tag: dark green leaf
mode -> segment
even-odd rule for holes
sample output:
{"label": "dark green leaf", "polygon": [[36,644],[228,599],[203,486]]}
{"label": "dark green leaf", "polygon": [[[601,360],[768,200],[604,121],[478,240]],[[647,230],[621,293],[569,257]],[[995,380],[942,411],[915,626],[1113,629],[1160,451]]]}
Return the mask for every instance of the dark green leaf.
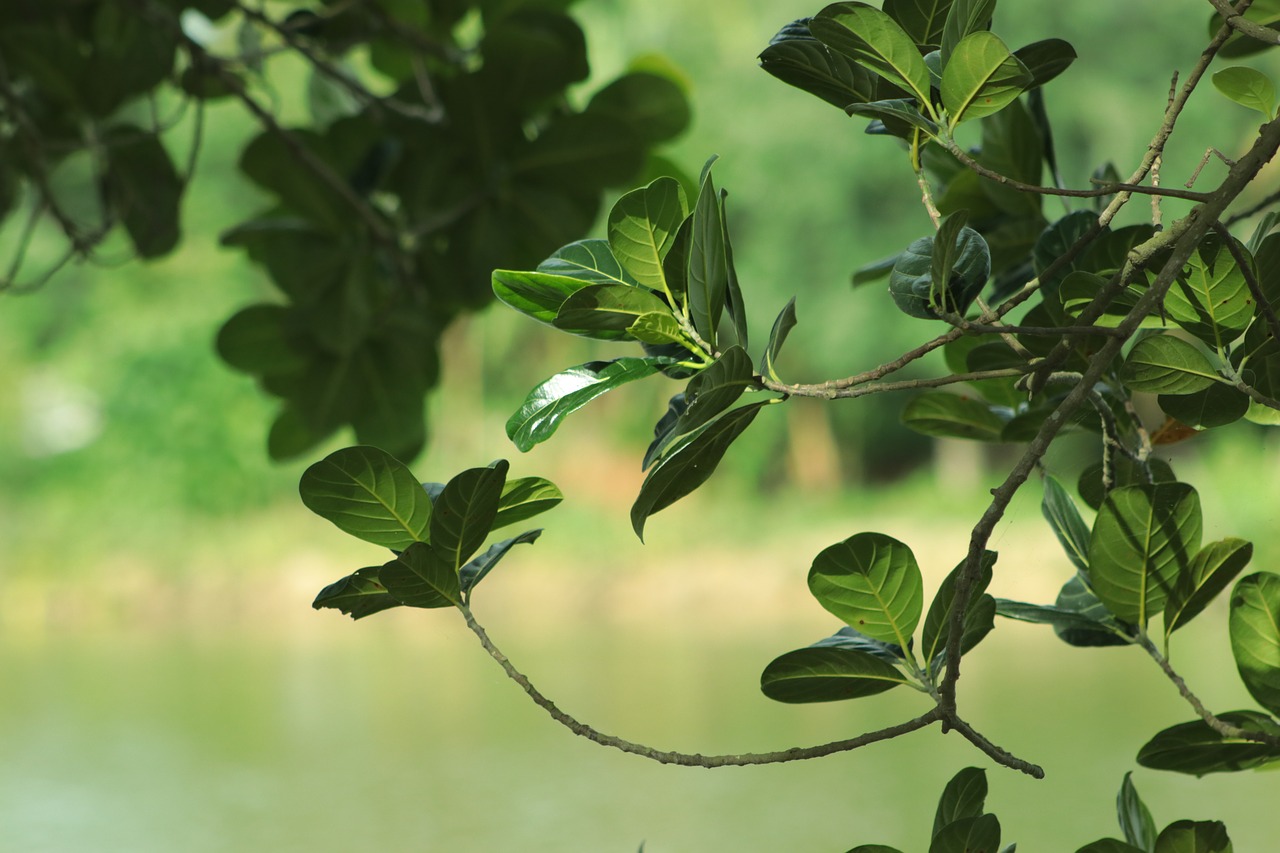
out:
{"label": "dark green leaf", "polygon": [[653,73],[640,71],[626,74],[616,79],[593,96],[586,109],[588,113],[606,116],[627,124],[643,143],[651,144],[672,139],[684,131],[690,120],[689,105],[679,85],[666,77]]}
{"label": "dark green leaf", "polygon": [[101,188],[106,202],[119,216],[138,255],[143,258],[157,258],[172,251],[180,239],[180,205],[185,182],[178,174],[167,151],[158,138],[133,125],[117,125],[103,134],[106,157],[106,168]]}
{"label": "dark green leaf", "polygon": [[[1267,50],[1270,46],[1264,42],[1243,34],[1235,33],[1227,40],[1220,50],[1218,55],[1223,58],[1233,58],[1251,55]],[[1245,18],[1261,25],[1275,27],[1280,25],[1280,0],[1256,0],[1244,14]],[[1215,13],[1210,16],[1208,27],[1209,37],[1214,37],[1223,25],[1223,19],[1219,14]]]}
{"label": "dark green leaf", "polygon": [[667,359],[624,357],[606,362],[591,362],[571,368],[553,376],[533,389],[506,424],[507,435],[520,450],[525,452],[554,434],[563,418],[597,397],[622,385],[654,374],[660,365],[668,363]]}
{"label": "dark green leaf", "polygon": [[543,531],[538,529],[525,532],[515,537],[497,542],[459,568],[460,592],[468,597],[471,591],[497,564],[516,544],[533,544]]}
{"label": "dark green leaf", "polygon": [[[1112,457],[1113,488],[1131,485],[1139,485],[1151,482],[1158,483],[1169,483],[1176,482],[1176,478],[1168,463],[1156,457],[1149,457],[1145,465],[1126,456],[1119,455]],[[1088,467],[1081,473],[1077,485],[1078,492],[1087,505],[1097,511],[1106,495],[1102,481],[1103,467],[1100,461]]]}
{"label": "dark green leaf", "polygon": [[877,694],[910,681],[895,667],[868,653],[850,649],[829,647],[810,647],[790,652],[777,658],[766,667],[761,677],[761,689],[769,698],[785,703],[803,703],[842,700]]}
{"label": "dark green leaf", "polygon": [[742,348],[735,345],[727,350],[711,365],[690,380],[683,395],[684,409],[661,445],[656,448],[655,455],[661,452],[666,444],[678,437],[692,433],[730,408],[740,397],[744,391],[755,385],[750,358]]}
{"label": "dark green leaf", "polygon": [[628,339],[627,329],[642,315],[653,313],[670,313],[670,310],[660,298],[647,290],[626,285],[590,285],[572,293],[562,304],[553,322],[556,328],[581,336],[606,340]]}
{"label": "dark green leaf", "polygon": [[1205,545],[1196,555],[1189,570],[1174,588],[1165,607],[1164,620],[1166,637],[1198,615],[1241,572],[1251,559],[1253,550],[1252,543],[1236,538],[1228,538]]}
{"label": "dark green leaf", "polygon": [[864,652],[892,664],[902,662],[906,657],[905,651],[896,644],[874,639],[863,634],[848,626],[843,626],[835,634],[811,644],[810,648],[834,648],[851,649]]}
{"label": "dark green leaf", "polygon": [[492,274],[492,287],[497,298],[516,310],[544,323],[553,324],[561,305],[574,293],[588,286],[587,278],[539,272],[522,272],[496,269]]}
{"label": "dark green leaf", "polygon": [[311,606],[316,609],[330,608],[338,610],[355,620],[401,605],[400,601],[391,596],[378,579],[382,566],[373,566],[360,569],[321,590]]}
{"label": "dark green leaf", "polygon": [[695,329],[714,350],[721,316],[726,304],[729,282],[724,226],[722,220],[722,208],[713,183],[711,172],[707,169],[703,178],[700,192],[692,217],[690,236],[687,289],[687,302]]}
{"label": "dark green leaf", "polygon": [[675,239],[676,233],[685,219],[687,203],[680,183],[671,177],[660,177],[647,186],[624,194],[610,211],[608,222],[609,245],[618,263],[642,285],[665,292],[674,299],[680,291],[670,292],[663,270],[663,260]]}
{"label": "dark green leaf", "polygon": [[926,435],[973,439],[988,441],[1000,441],[1006,419],[989,405],[979,400],[946,392],[937,391],[922,393],[911,400],[904,409],[901,416],[902,423],[910,429]]}
{"label": "dark green leaf", "polygon": [[850,58],[894,84],[906,88],[921,104],[929,101],[929,73],[913,40],[898,23],[883,11],[862,4],[836,3],[823,9],[809,24],[812,34],[834,51]]}
{"label": "dark green leaf", "polygon": [[1125,638],[1114,633],[1119,627],[1094,597],[1093,602],[1101,613],[1101,619],[1095,619],[1076,608],[1078,596],[1066,597],[1067,606],[1063,606],[1064,596],[1060,593],[1058,605],[1037,605],[996,598],[996,613],[1004,617],[1037,624],[1051,624],[1062,639],[1072,645],[1083,646],[1127,645]]}
{"label": "dark green leaf", "polygon": [[[589,284],[618,284],[639,285],[638,281],[623,269],[614,256],[608,242],[601,239],[588,239],[571,243],[554,252],[549,258],[538,265],[538,272],[578,279]],[[564,290],[563,283],[550,282],[552,289]],[[564,293],[556,307],[570,294],[571,290]]]}
{"label": "dark green leaf", "polygon": [[1200,545],[1202,522],[1198,495],[1191,486],[1181,483],[1128,486],[1114,489],[1107,495],[1094,522],[1089,550],[1089,578],[1093,591],[1114,615],[1127,622],[1142,625],[1162,607],[1181,577],[1191,570],[1191,562]]}
{"label": "dark green leaf", "polygon": [[1033,81],[1033,75],[1023,63],[1010,52],[1001,39],[988,31],[980,30],[969,34],[957,44],[943,71],[941,90],[942,101],[948,112],[951,129],[964,121],[978,118],[998,112],[1019,96]]}
{"label": "dark green leaf", "polygon": [[843,109],[851,103],[865,102],[874,99],[874,76],[849,58],[831,50],[811,35],[806,18],[787,25],[771,41],[759,57],[761,68],[784,82],[810,93],[833,105]]}
{"label": "dark green leaf", "polygon": [[903,853],[899,849],[885,845],[873,844],[867,845],[860,845],[847,851],[847,853]]}
{"label": "dark green leaf", "polygon": [[1150,853],[1148,849],[1136,847],[1126,842],[1111,838],[1104,838],[1077,849],[1076,853]]}
{"label": "dark green leaf", "polygon": [[650,471],[631,510],[632,525],[638,537],[643,538],[643,531],[647,518],[694,491],[709,479],[730,445],[745,431],[762,407],[771,404],[772,399],[740,407],[727,413],[684,438],[678,439],[661,460]]}
{"label": "dark green leaf", "polygon": [[[933,671],[940,667],[944,656],[952,616],[957,578],[968,559],[961,561],[942,581],[924,618],[921,649],[923,661]],[[984,551],[980,572],[972,589],[964,621],[960,647],[961,655],[966,654],[992,630],[997,607],[995,599],[985,593],[992,577],[992,568],[998,556],[995,551]]]}
{"label": "dark green leaf", "polygon": [[1233,653],[1242,680],[1254,699],[1273,713],[1280,714],[1280,575],[1269,573],[1255,573],[1238,582],[1232,592],[1230,602],[1229,629]]}
{"label": "dark green leaf", "polygon": [[462,601],[458,570],[445,555],[426,543],[415,543],[400,554],[398,558],[387,563],[380,569],[379,579],[390,595],[404,605],[422,608],[439,608],[459,605]]}
{"label": "dark green leaf", "polygon": [[[1215,772],[1233,772],[1250,769],[1280,760],[1280,748],[1239,737],[1227,737],[1217,732],[1202,720],[1196,720],[1164,729],[1143,746],[1136,759],[1140,766],[1201,776]],[[1236,711],[1216,715],[1224,722],[1247,731],[1259,732],[1280,738],[1280,725],[1265,714],[1255,711]]]}
{"label": "dark green leaf", "polygon": [[1068,557],[1079,570],[1087,571],[1090,528],[1082,519],[1074,503],[1064,488],[1052,476],[1045,476],[1043,481],[1044,485],[1044,495],[1041,506],[1043,515],[1050,524]]}
{"label": "dark green leaf", "polygon": [[1120,380],[1132,390],[1161,394],[1189,394],[1202,391],[1221,379],[1212,364],[1193,344],[1167,334],[1157,334],[1142,339],[1130,352],[1120,373]]}
{"label": "dark green leaf", "polygon": [[775,381],[781,381],[775,367],[777,357],[791,330],[795,327],[797,320],[795,309],[795,297],[792,297],[774,321],[766,349],[760,360],[759,372]]}
{"label": "dark green leaf", "polygon": [[1013,55],[1029,70],[1032,76],[1032,83],[1027,88],[1041,87],[1067,69],[1077,58],[1076,52],[1070,44],[1062,39],[1053,38],[1032,43],[1014,51]]}
{"label": "dark green leaf", "polygon": [[676,435],[675,431],[681,417],[687,409],[685,394],[682,392],[675,395],[670,399],[667,410],[655,425],[654,430],[654,437],[647,449],[642,462],[642,470],[647,470],[652,463]]}
{"label": "dark green leaf", "polygon": [[[1021,100],[1014,100],[1004,109],[982,120],[982,148],[975,158],[989,169],[1025,184],[1040,187],[1043,169],[1043,141],[1031,114]],[[1000,237],[1013,239],[1023,255],[1031,251],[1042,227],[1040,195],[1022,191],[991,180],[983,179],[981,185],[982,192],[1002,210],[1018,218],[1006,225]],[[992,250],[994,266],[997,260],[995,235],[988,233],[986,237]],[[1033,234],[1031,226],[1037,226]]]}
{"label": "dark green leaf", "polygon": [[1214,384],[1201,391],[1185,395],[1159,395],[1158,400],[1161,409],[1171,417],[1188,426],[1206,429],[1216,428],[1236,422],[1248,412],[1251,399],[1244,392],[1225,384]]}
{"label": "dark green leaf", "polygon": [[738,345],[745,349],[749,347],[749,333],[745,303],[735,266],[728,223],[727,204],[727,191],[722,189],[720,193],[720,219],[723,235],[727,278],[726,311],[732,321]]}
{"label": "dark green leaf", "polygon": [[302,476],[299,487],[302,501],[310,510],[332,522],[345,532],[371,543],[395,549],[403,549],[412,543],[429,541],[427,532],[432,521],[432,504],[409,469],[390,455],[374,447],[356,446],[337,451],[309,467]]}
{"label": "dark green leaf", "polygon": [[994,814],[984,814],[978,817],[961,818],[945,826],[935,834],[929,848],[929,853],[998,853],[1000,846],[1000,828],[998,820]]}
{"label": "dark green leaf", "polygon": [[1202,821],[1180,820],[1166,826],[1157,839],[1154,848],[1155,853],[1232,853],[1233,848],[1228,836],[1225,825],[1218,821]]}
{"label": "dark green leaf", "polygon": [[935,317],[939,309],[953,313],[962,314],[982,290],[990,274],[990,252],[985,241],[978,232],[966,226],[960,230],[955,248],[954,261],[940,300],[934,297],[939,288],[934,286],[932,275],[935,241],[932,235],[914,241],[898,259],[890,276],[889,288],[895,303],[899,309],[911,316],[926,319]]}
{"label": "dark green leaf", "polygon": [[1150,811],[1142,801],[1132,782],[1132,772],[1125,774],[1116,802],[1118,821],[1128,843],[1149,853],[1155,848],[1157,835],[1155,823]]}
{"label": "dark green leaf", "polygon": [[940,43],[940,54],[943,65],[947,63],[957,44],[966,36],[972,33],[989,29],[997,0],[955,0],[946,14],[945,23],[942,31]]}
{"label": "dark green leaf", "polygon": [[889,99],[865,103],[850,103],[846,108],[847,114],[886,121],[900,121],[917,128],[928,135],[936,135],[939,129],[936,123],[922,115],[913,99]]}
{"label": "dark green leaf", "polygon": [[[350,228],[351,210],[347,202],[323,180],[318,179],[314,171],[280,135],[265,130],[249,143],[240,157],[240,170],[258,185],[276,195],[291,214],[304,218],[322,230],[331,234],[343,233]],[[289,133],[293,144],[309,151],[312,157],[331,167],[333,158],[324,139],[311,131],[294,130]]]}
{"label": "dark green leaf", "polygon": [[449,480],[435,501],[430,526],[430,539],[433,551],[448,563],[455,574],[483,544],[495,522],[509,464],[504,460],[500,460],[490,467],[467,469]]}
{"label": "dark green leaf", "polygon": [[810,590],[822,606],[859,632],[873,638],[906,647],[919,621],[923,607],[923,589],[921,572],[911,549],[902,542],[879,533],[860,533],[825,549],[814,560],[808,576]]}
{"label": "dark green leaf", "polygon": [[216,342],[217,353],[233,368],[252,374],[288,373],[300,371],[306,366],[306,360],[291,341],[289,327],[290,311],[282,305],[261,304],[248,307],[236,313],[220,329]]}
{"label": "dark green leaf", "polygon": [[[1165,298],[1164,307],[1170,318],[1214,349],[1219,349],[1232,342],[1242,334],[1252,318],[1254,310],[1253,300],[1242,271],[1227,248],[1214,233],[1202,241],[1179,277],[1170,288]],[[1236,241],[1239,251],[1246,252],[1243,245]],[[1249,271],[1256,276],[1258,270],[1254,268]]]}
{"label": "dark green leaf", "polygon": [[889,275],[903,254],[899,253],[862,266],[853,273],[851,283],[856,286],[877,281]]}
{"label": "dark green leaf", "polygon": [[1083,575],[1078,574],[1063,585],[1055,602],[1055,607],[1082,615],[1094,623],[1094,627],[1082,628],[1077,626],[1055,625],[1054,629],[1059,638],[1070,645],[1081,647],[1101,647],[1127,644],[1134,631],[1133,627],[1115,619],[1086,582]]}
{"label": "dark green leaf", "polygon": [[988,787],[985,771],[975,767],[967,767],[956,773],[946,785],[939,801],[935,816],[931,837],[937,836],[943,829],[959,820],[979,817],[983,814]]}
{"label": "dark green leaf", "polygon": [[498,511],[492,526],[494,530],[532,517],[548,510],[559,504],[563,499],[563,495],[557,487],[547,479],[540,477],[527,477],[506,481],[499,499]]}

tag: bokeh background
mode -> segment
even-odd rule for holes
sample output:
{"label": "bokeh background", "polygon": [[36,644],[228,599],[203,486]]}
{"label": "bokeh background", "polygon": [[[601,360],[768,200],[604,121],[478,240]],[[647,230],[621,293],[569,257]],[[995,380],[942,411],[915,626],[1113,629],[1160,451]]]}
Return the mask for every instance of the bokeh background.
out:
{"label": "bokeh background", "polygon": [[[0,299],[0,849],[18,851],[635,851],[829,851],[872,842],[925,850],[937,795],[954,771],[986,758],[937,730],[810,763],[708,771],[660,766],[579,741],[530,704],[450,612],[397,610],[357,624],[308,606],[321,586],[381,556],[305,511],[295,493],[306,463],[268,463],[263,438],[273,404],[216,359],[211,341],[224,318],[269,291],[263,277],[215,239],[256,200],[233,166],[252,129],[232,107],[212,109],[199,175],[184,204],[188,235],[180,252],[161,263],[68,268],[37,293]],[[674,385],[659,379],[628,387],[571,418],[552,442],[520,456],[501,425],[533,384],[600,351],[497,308],[452,328],[442,384],[430,404],[431,446],[412,468],[429,481],[505,456],[517,475],[548,475],[568,496],[536,546],[513,553],[477,596],[476,611],[497,642],[561,707],[605,731],[664,748],[706,752],[764,751],[837,739],[921,713],[925,706],[908,690],[831,706],[781,707],[758,692],[758,672],[776,655],[829,634],[837,627],[804,589],[811,556],[830,543],[868,529],[894,535],[916,548],[930,592],[966,550],[967,530],[1009,451],[918,439],[897,428],[898,399],[791,405],[761,417],[706,488],[649,522],[647,545],[632,536],[626,513],[642,478],[638,459]],[[577,5],[598,79],[649,53],[663,56],[687,79],[696,122],[674,151],[689,172],[718,153],[717,180],[729,190],[735,255],[758,337],[792,294],[801,319],[780,365],[786,377],[806,382],[847,375],[896,355],[929,332],[894,311],[879,285],[853,291],[849,272],[927,232],[903,152],[828,106],[761,73],[754,58],[781,26],[819,6],[781,0],[584,0]],[[1059,851],[1117,833],[1113,797],[1139,746],[1158,728],[1191,718],[1191,711],[1136,649],[1069,649],[1046,629],[1003,621],[965,668],[960,700],[979,729],[1048,770],[1042,783],[991,766],[989,804],[1021,851]],[[1046,95],[1065,176],[1076,186],[1108,158],[1129,172],[1159,121],[1174,70],[1188,70],[1206,41],[1208,5],[1196,0],[1003,4],[996,27],[1012,46],[1055,35],[1072,41],[1081,59]],[[1177,447],[1175,465],[1204,495],[1207,540],[1235,534],[1256,540],[1255,568],[1274,567],[1280,438],[1242,425]],[[1249,774],[1200,780],[1138,770],[1134,779],[1160,825],[1177,818],[1225,819],[1239,851],[1274,849],[1277,778]],[[1048,602],[1072,570],[1041,519],[1032,483],[997,530],[996,596]],[[1233,670],[1221,606],[1178,635],[1173,661],[1212,708],[1251,706]],[[1241,152],[1257,122],[1206,86],[1187,113],[1163,168],[1168,183],[1184,181],[1208,147]],[[1067,441],[1056,457],[1065,467],[1089,450]],[[1210,187],[1225,167],[1213,161],[1199,180]]]}

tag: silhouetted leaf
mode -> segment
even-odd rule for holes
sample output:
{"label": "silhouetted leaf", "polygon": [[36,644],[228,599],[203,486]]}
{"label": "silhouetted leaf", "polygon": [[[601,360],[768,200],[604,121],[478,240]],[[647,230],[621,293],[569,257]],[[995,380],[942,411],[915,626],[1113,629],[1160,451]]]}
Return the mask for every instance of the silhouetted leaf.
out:
{"label": "silhouetted leaf", "polygon": [[354,619],[359,619],[401,605],[400,601],[391,596],[378,579],[382,566],[374,566],[360,569],[321,590],[312,604],[314,609],[334,608]]}
{"label": "silhouetted leaf", "polygon": [[[1280,760],[1280,748],[1240,737],[1227,737],[1214,730],[1204,721],[1198,719],[1164,729],[1143,746],[1136,757],[1137,763],[1145,767],[1200,776],[1215,772],[1233,772],[1250,769]],[[1255,711],[1235,711],[1216,715],[1224,722],[1241,729],[1280,737],[1280,725],[1263,713]]]}
{"label": "silhouetted leaf", "polygon": [[516,544],[533,544],[542,533],[541,528],[525,532],[515,537],[500,541],[492,545],[482,553],[461,566],[459,570],[460,592],[468,597],[471,591],[497,564]]}

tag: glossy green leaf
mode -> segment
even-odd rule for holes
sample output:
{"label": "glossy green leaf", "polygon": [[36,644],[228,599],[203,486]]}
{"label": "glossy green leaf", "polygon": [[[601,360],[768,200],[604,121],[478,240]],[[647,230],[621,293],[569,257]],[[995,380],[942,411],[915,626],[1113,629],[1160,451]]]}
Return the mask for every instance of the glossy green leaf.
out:
{"label": "glossy green leaf", "polygon": [[936,46],[940,43],[952,0],[884,0],[883,7],[884,11],[900,24],[905,32],[920,46]]}
{"label": "glossy green leaf", "polygon": [[[639,285],[638,281],[619,265],[606,239],[588,239],[575,242],[560,248],[536,267],[538,272],[578,279],[589,284],[618,284]],[[558,310],[559,304],[570,294],[566,292],[554,308]]]}
{"label": "glossy green leaf", "polygon": [[692,346],[686,334],[673,314],[664,308],[660,311],[653,311],[639,315],[626,330],[628,335],[641,342],[657,345],[674,344],[685,346]]}
{"label": "glossy green leaf", "polygon": [[390,595],[379,579],[382,566],[365,567],[325,587],[316,597],[312,605],[314,609],[336,609],[354,619],[360,619],[387,609],[401,606],[401,602]]}
{"label": "glossy green leaf", "polygon": [[687,409],[684,392],[680,392],[670,398],[667,410],[655,425],[653,438],[645,453],[642,463],[642,470],[647,470],[665,448],[676,435],[675,431],[680,418]]}
{"label": "glossy green leaf", "polygon": [[1125,774],[1116,802],[1118,821],[1128,843],[1141,850],[1150,852],[1155,848],[1157,836],[1156,825],[1150,812],[1141,799],[1132,781],[1132,772]]}
{"label": "glossy green leaf", "polygon": [[572,293],[562,304],[553,322],[557,328],[580,336],[608,340],[627,339],[627,329],[643,314],[671,312],[660,298],[647,290],[626,285],[590,285]]}
{"label": "glossy green leaf", "polygon": [[1280,575],[1272,573],[1255,573],[1238,582],[1232,592],[1230,602],[1229,629],[1233,654],[1242,680],[1252,696],[1265,708],[1280,716]]}
{"label": "glossy green leaf", "polygon": [[995,815],[989,813],[976,817],[968,817],[957,820],[945,826],[934,835],[929,848],[929,853],[1000,853],[1000,825]]}
{"label": "glossy green leaf", "polygon": [[805,18],[787,25],[771,41],[759,57],[761,68],[783,82],[808,92],[833,105],[842,109],[851,104],[874,100],[875,76],[849,58],[830,49],[812,36]]}
{"label": "glossy green leaf", "polygon": [[988,31],[977,31],[965,36],[956,46],[943,71],[941,91],[942,101],[948,112],[951,128],[964,121],[978,118],[998,112],[1015,99],[1033,82],[1033,75],[1022,62],[1012,55],[1001,39]]}
{"label": "glossy green leaf", "polygon": [[491,529],[495,530],[508,525],[531,518],[556,506],[563,500],[563,495],[553,483],[543,477],[526,477],[506,481],[500,495],[497,514]]}
{"label": "glossy green leaf", "polygon": [[[1201,719],[1165,728],[1141,748],[1136,759],[1139,765],[1153,769],[1177,772],[1200,776],[1216,772],[1237,772],[1280,761],[1280,748],[1240,737],[1227,737],[1217,732]],[[1280,724],[1263,713],[1255,711],[1235,711],[1216,715],[1224,722],[1241,729],[1280,737]]]}
{"label": "glossy green leaf", "polygon": [[809,24],[812,34],[834,51],[849,57],[893,83],[906,89],[922,104],[929,103],[929,73],[915,42],[899,24],[883,11],[863,4],[835,3],[823,9]]}
{"label": "glossy green leaf", "polygon": [[596,398],[622,385],[654,374],[668,359],[624,357],[609,361],[596,361],[577,366],[552,376],[533,389],[519,408],[507,421],[506,428],[507,435],[520,450],[526,452],[555,433],[564,417]]}
{"label": "glossy green leaf", "polygon": [[955,0],[947,11],[941,36],[940,47],[941,61],[945,67],[956,47],[962,39],[972,33],[988,29],[996,6],[996,0]]}
{"label": "glossy green leaf", "polygon": [[979,294],[986,283],[991,271],[990,251],[985,241],[978,232],[966,226],[957,235],[950,272],[941,301],[935,299],[936,289],[933,282],[933,262],[935,250],[935,237],[929,236],[914,241],[898,259],[890,276],[889,287],[892,298],[899,309],[911,316],[924,319],[935,318],[938,308],[953,313],[962,314]]}
{"label": "glossy green leaf", "polygon": [[1074,48],[1065,40],[1054,38],[1035,42],[1016,50],[1012,53],[1028,70],[1032,76],[1032,83],[1026,88],[1034,88],[1042,86],[1062,73],[1076,60],[1077,54]]}
{"label": "glossy green leaf", "polygon": [[726,350],[715,362],[690,380],[684,393],[685,409],[674,426],[671,438],[693,432],[732,407],[746,390],[755,386],[754,375],[750,358],[742,348],[735,345]]}
{"label": "glossy green leaf", "polygon": [[898,645],[869,637],[846,625],[841,628],[834,634],[810,645],[810,648],[832,648],[851,649],[867,653],[879,659],[892,664],[900,663],[906,659],[906,652]]}
{"label": "glossy green leaf", "polygon": [[901,121],[919,129],[928,136],[936,135],[939,129],[937,124],[923,115],[912,99],[888,99],[864,103],[851,103],[846,108],[846,112],[850,115],[886,121]]}
{"label": "glossy green leaf", "polygon": [[1006,420],[990,406],[981,400],[941,391],[931,391],[915,396],[904,408],[900,418],[903,425],[925,435],[993,441],[1000,441]]}
{"label": "glossy green leaf", "polygon": [[862,634],[906,648],[919,621],[923,607],[923,589],[921,572],[911,549],[900,541],[879,533],[860,533],[825,549],[814,560],[808,576],[810,590],[822,606]]}
{"label": "glossy green leaf", "polygon": [[1218,821],[1202,821],[1180,820],[1169,825],[1159,834],[1154,847],[1155,853],[1232,853],[1233,848],[1224,824]]}
{"label": "glossy green leaf", "polygon": [[1082,519],[1076,506],[1064,488],[1052,476],[1045,476],[1043,481],[1044,487],[1044,495],[1041,506],[1042,513],[1052,528],[1068,557],[1079,570],[1087,570],[1090,528]]}
{"label": "glossy green leaf", "polygon": [[594,279],[541,272],[525,272],[505,270],[495,270],[492,274],[492,289],[499,300],[518,311],[544,323],[553,324],[561,306],[572,294],[585,288]]}
{"label": "glossy green leaf", "polygon": [[1161,394],[1189,394],[1204,390],[1221,379],[1212,364],[1193,344],[1167,334],[1157,334],[1142,339],[1134,346],[1121,369],[1120,380],[1132,390]]}
{"label": "glossy green leaf", "polygon": [[[922,659],[931,670],[937,671],[943,662],[954,605],[955,585],[966,561],[962,560],[943,580],[934,596],[923,622],[921,650]],[[992,630],[996,608],[996,600],[985,592],[992,578],[992,568],[997,558],[996,551],[984,551],[980,573],[972,589],[962,631],[960,647],[961,656],[966,654]]]}
{"label": "glossy green leaf", "polygon": [[745,301],[737,274],[728,224],[727,201],[727,191],[722,189],[719,196],[720,218],[724,247],[727,279],[726,302],[725,309],[731,320],[738,345],[745,349],[749,347],[749,331]]}
{"label": "glossy green leaf", "polygon": [[650,470],[632,507],[630,515],[634,531],[642,539],[646,519],[694,491],[709,479],[730,445],[746,430],[762,407],[771,404],[771,399],[734,409],[696,431],[677,440],[661,460]]}
{"label": "glossy green leaf", "polygon": [[726,304],[729,284],[729,275],[721,204],[708,167],[703,176],[700,193],[693,212],[690,234],[687,289],[687,303],[694,327],[703,340],[714,349],[716,345],[720,320]]}
{"label": "glossy green leaf", "polygon": [[895,667],[874,656],[857,650],[829,647],[811,647],[790,652],[777,658],[766,667],[761,677],[761,689],[768,698],[787,703],[804,703],[843,700],[878,694],[901,684],[910,683],[907,677]]}
{"label": "glossy green leaf", "polygon": [[772,327],[768,343],[759,363],[759,372],[775,381],[782,381],[776,371],[776,360],[789,334],[798,322],[795,309],[795,297],[792,297],[776,319]]}
{"label": "glossy green leaf", "polygon": [[1112,838],[1104,838],[1077,849],[1076,853],[1150,853],[1149,848],[1141,848],[1120,840]]}
{"label": "glossy green leaf", "polygon": [[1184,395],[1159,395],[1158,400],[1160,407],[1167,415],[1188,426],[1206,429],[1221,427],[1235,422],[1246,416],[1251,401],[1247,394],[1229,385],[1216,383],[1201,391]]}
{"label": "glossy green leaf", "polygon": [[[1183,272],[1170,288],[1165,298],[1164,307],[1170,318],[1215,350],[1232,342],[1242,334],[1254,316],[1254,303],[1243,272],[1228,249],[1216,235],[1210,235],[1200,243]],[[1245,252],[1244,246],[1237,241],[1238,250]],[[1256,276],[1256,268],[1250,271]]]}
{"label": "glossy green leaf", "polygon": [[[626,193],[613,205],[608,220],[608,242],[613,255],[621,266],[643,286],[666,292],[668,286],[663,270],[663,261],[687,213],[683,187],[673,178],[662,176],[643,188]],[[674,298],[679,294],[667,293]]]}
{"label": "glossy green leaf", "polygon": [[415,543],[400,554],[398,558],[387,563],[380,569],[379,580],[393,598],[407,606],[423,608],[439,608],[459,605],[462,601],[458,570],[447,555],[424,543]]}
{"label": "glossy green leaf", "polygon": [[1093,623],[1092,627],[1054,625],[1054,630],[1058,637],[1070,645],[1081,647],[1102,647],[1128,644],[1134,631],[1132,626],[1116,620],[1086,582],[1081,574],[1077,574],[1063,585],[1055,601],[1055,608],[1082,615]]}
{"label": "glossy green leaf", "polygon": [[488,467],[468,469],[451,478],[434,501],[430,529],[430,540],[434,550],[449,561],[456,572],[481,546],[495,523],[509,465],[505,460],[499,460]]}
{"label": "glossy green leaf", "polygon": [[1193,487],[1183,483],[1129,486],[1112,490],[1104,501],[1094,522],[1089,550],[1089,578],[1094,592],[1113,614],[1125,621],[1144,626],[1153,614],[1161,609],[1182,576],[1190,572],[1192,560],[1200,546],[1202,523],[1199,498]]}
{"label": "glossy green leaf", "polygon": [[1165,606],[1164,619],[1166,637],[1198,615],[1228,586],[1250,561],[1253,551],[1253,543],[1237,538],[1228,538],[1207,544],[1196,555],[1189,570],[1175,586]]}
{"label": "glossy green leaf", "polygon": [[371,543],[395,549],[403,549],[414,542],[427,541],[432,515],[432,504],[409,469],[386,452],[373,447],[357,446],[337,451],[309,467],[302,476],[299,488],[303,503],[312,511],[332,522],[345,532]]}
{"label": "glossy green leaf", "polygon": [[1275,85],[1268,75],[1256,69],[1244,66],[1232,66],[1213,73],[1211,80],[1214,86],[1229,99],[1247,108],[1260,112],[1269,120],[1275,115],[1276,91]]}
{"label": "glossy green leaf", "polygon": [[984,769],[967,767],[955,774],[946,785],[938,803],[932,830],[931,837],[937,836],[942,830],[951,824],[963,819],[980,817],[984,812],[985,800],[988,793],[988,785]]}
{"label": "glossy green leaf", "polygon": [[471,591],[498,563],[517,544],[533,544],[543,532],[539,528],[522,533],[515,537],[500,541],[492,545],[480,554],[461,566],[459,570],[460,592],[468,597]]}

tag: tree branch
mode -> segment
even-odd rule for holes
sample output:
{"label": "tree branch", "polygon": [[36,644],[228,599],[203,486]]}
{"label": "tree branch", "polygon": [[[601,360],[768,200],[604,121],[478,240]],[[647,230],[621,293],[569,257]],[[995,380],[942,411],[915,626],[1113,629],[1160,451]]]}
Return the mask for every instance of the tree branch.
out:
{"label": "tree branch", "polygon": [[1244,17],[1243,12],[1251,3],[1245,3],[1239,8],[1234,7],[1226,0],[1209,0],[1210,4],[1222,15],[1226,26],[1260,42],[1273,45],[1280,44],[1280,32],[1270,27],[1259,24]]}

